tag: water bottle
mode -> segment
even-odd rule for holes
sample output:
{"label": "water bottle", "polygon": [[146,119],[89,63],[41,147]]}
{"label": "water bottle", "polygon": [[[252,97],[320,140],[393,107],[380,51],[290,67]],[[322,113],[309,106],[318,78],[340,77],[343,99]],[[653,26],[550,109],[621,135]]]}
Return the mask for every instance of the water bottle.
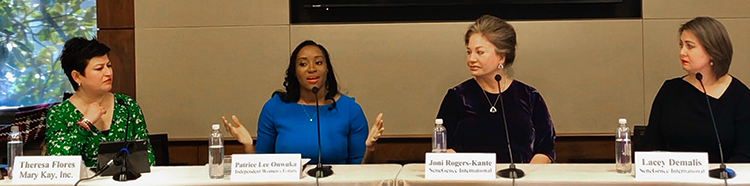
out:
{"label": "water bottle", "polygon": [[23,142],[21,139],[21,135],[19,131],[19,127],[17,126],[12,126],[11,128],[11,132],[9,135],[7,145],[8,175],[9,179],[13,179],[12,170],[14,165],[14,161],[16,156],[22,156],[23,154]]}
{"label": "water bottle", "polygon": [[224,176],[223,160],[224,154],[224,150],[222,133],[219,130],[221,125],[217,124],[212,124],[212,132],[209,141],[209,175],[211,179],[222,179]]}
{"label": "water bottle", "polygon": [[623,174],[631,172],[631,146],[630,131],[626,124],[627,124],[627,120],[624,118],[619,118],[619,126],[616,131],[615,139],[616,153],[615,151],[616,164],[616,168],[617,172]]}
{"label": "water bottle", "polygon": [[446,130],[444,126],[443,125],[443,120],[439,118],[435,120],[435,126],[433,131],[432,142],[432,152],[435,153],[444,153],[447,151],[446,144]]}

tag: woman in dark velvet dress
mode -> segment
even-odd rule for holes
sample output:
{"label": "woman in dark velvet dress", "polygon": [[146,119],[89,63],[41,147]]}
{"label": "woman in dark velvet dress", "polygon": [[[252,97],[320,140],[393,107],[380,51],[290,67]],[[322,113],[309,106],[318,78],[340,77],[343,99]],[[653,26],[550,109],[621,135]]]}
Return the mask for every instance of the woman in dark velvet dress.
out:
{"label": "woman in dark velvet dress", "polygon": [[[710,162],[715,163],[721,162],[717,138],[707,101],[710,102],[716,125],[721,141],[725,162],[750,162],[750,90],[739,80],[728,74],[733,52],[732,45],[727,31],[719,21],[709,17],[698,17],[686,23],[679,28],[680,40],[680,53],[681,67],[688,73],[683,76],[665,81],[656,96],[653,103],[646,132],[644,147],[649,150],[683,151],[694,152],[708,152]],[[702,76],[703,87],[697,77],[699,72]]]}
{"label": "woman in dark velvet dress", "polygon": [[[509,74],[515,57],[516,43],[516,35],[513,27],[505,21],[494,16],[484,15],[471,25],[465,35],[465,44],[467,48],[467,65],[473,78],[466,81],[448,90],[441,104],[437,118],[442,118],[447,131],[447,146],[450,152],[496,152],[497,162],[510,162],[503,117],[503,111],[506,118],[514,162],[533,163],[551,163],[555,160],[554,142],[556,137],[554,128],[546,105],[540,93],[534,88],[521,82],[513,80]],[[500,81],[495,81],[496,74],[502,77]]]}

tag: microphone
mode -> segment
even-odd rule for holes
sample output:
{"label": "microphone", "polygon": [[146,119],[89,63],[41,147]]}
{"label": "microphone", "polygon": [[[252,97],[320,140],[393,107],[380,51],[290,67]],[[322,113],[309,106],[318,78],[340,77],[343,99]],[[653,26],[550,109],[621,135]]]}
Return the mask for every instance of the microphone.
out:
{"label": "microphone", "polygon": [[709,176],[713,178],[724,179],[724,180],[733,178],[736,176],[735,172],[731,169],[725,167],[724,159],[722,147],[718,131],[712,110],[707,92],[703,84],[702,79],[703,78],[702,74],[698,72],[695,76],[699,82],[706,98],[707,103],[709,112],[715,133],[717,140],[720,154],[721,162],[720,167],[709,171]]}
{"label": "microphone", "polygon": [[140,173],[133,171],[128,162],[128,156],[130,152],[129,146],[133,145],[129,141],[129,124],[131,117],[130,108],[129,110],[123,99],[118,98],[117,101],[118,104],[126,108],[128,115],[127,119],[125,123],[126,127],[125,131],[125,140],[126,142],[124,147],[120,151],[113,159],[116,166],[120,166],[120,171],[113,175],[113,179],[117,181],[125,181],[134,180],[140,177],[141,175]]}
{"label": "microphone", "polygon": [[498,89],[500,98],[499,98],[505,130],[506,140],[511,162],[508,168],[498,171],[496,174],[501,177],[506,178],[511,178],[515,180],[515,178],[521,178],[525,176],[525,174],[523,170],[516,168],[515,163],[514,165],[512,150],[509,137],[508,127],[507,120],[505,114],[501,88],[500,85],[500,80],[502,79],[502,75],[496,74],[495,79],[498,85]]}
{"label": "microphone", "polygon": [[320,130],[320,121],[319,106],[318,97],[317,93],[319,92],[319,88],[317,87],[313,87],[312,90],[315,96],[316,104],[317,129],[318,141],[318,158],[317,165],[315,168],[311,169],[307,172],[308,176],[315,177],[316,177],[316,181],[317,183],[317,178],[320,178],[327,177],[333,174],[333,171],[331,166],[322,166],[322,156]]}

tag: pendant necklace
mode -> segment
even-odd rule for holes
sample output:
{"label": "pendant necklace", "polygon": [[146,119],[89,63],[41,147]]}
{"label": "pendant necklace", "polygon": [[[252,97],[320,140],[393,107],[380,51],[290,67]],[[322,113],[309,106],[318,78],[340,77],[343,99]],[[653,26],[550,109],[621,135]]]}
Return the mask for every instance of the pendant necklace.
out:
{"label": "pendant necklace", "polygon": [[[497,110],[495,106],[496,106],[497,102],[501,96],[499,94],[494,103],[491,102],[486,92],[482,88],[482,91],[484,94],[488,102],[491,106],[490,110],[488,111],[491,113],[496,113],[497,111]],[[503,92],[498,93],[500,94]]]}
{"label": "pendant necklace", "polygon": [[314,117],[318,114],[316,113],[311,117],[307,111],[306,110],[304,106],[300,104],[300,105],[308,118],[309,118],[310,123],[311,122],[313,121],[313,117]]}

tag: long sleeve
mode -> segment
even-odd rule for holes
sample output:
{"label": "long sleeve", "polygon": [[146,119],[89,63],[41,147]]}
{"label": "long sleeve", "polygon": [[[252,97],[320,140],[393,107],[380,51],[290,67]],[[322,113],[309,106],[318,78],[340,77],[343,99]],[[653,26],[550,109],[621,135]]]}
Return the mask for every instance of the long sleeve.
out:
{"label": "long sleeve", "polygon": [[[133,139],[149,139],[148,134],[147,126],[145,122],[145,118],[140,106],[133,100],[131,106],[128,108],[133,115],[131,116],[132,120],[127,122],[133,126],[130,132],[134,134]],[[152,166],[155,165],[155,158],[153,153],[153,149],[150,142],[148,144],[148,151],[149,161]]]}
{"label": "long sleeve", "polygon": [[646,128],[646,132],[643,141],[643,146],[644,150],[662,150],[666,148],[666,146],[660,134],[660,122],[662,118],[663,112],[662,104],[664,91],[664,85],[662,85],[653,102],[650,113],[647,127]]}
{"label": "long sleeve", "polygon": [[276,144],[277,132],[275,128],[271,114],[273,113],[273,109],[271,104],[269,100],[263,107],[259,116],[258,120],[258,124],[257,133],[258,133],[256,146],[255,149],[257,153],[274,153],[276,152],[275,148]]}
{"label": "long sleeve", "polygon": [[736,139],[735,140],[735,145],[733,149],[734,153],[734,156],[728,157],[727,162],[734,163],[744,162],[742,163],[750,162],[750,134],[750,113],[750,94],[747,92],[742,92],[738,102],[738,106],[735,110],[735,117],[734,119]]}
{"label": "long sleeve", "polygon": [[443,119],[443,124],[446,129],[447,137],[447,149],[461,150],[457,145],[455,138],[455,133],[456,129],[459,124],[460,120],[460,113],[461,103],[459,97],[454,89],[449,89],[446,94],[440,106],[437,118]]}
{"label": "long sleeve", "polygon": [[348,145],[348,155],[346,163],[351,164],[356,164],[361,163],[365,152],[365,142],[368,135],[368,126],[366,118],[360,105],[355,103],[351,105],[350,109],[351,113],[350,115],[351,121],[349,122],[350,130],[349,128]]}
{"label": "long sleeve", "polygon": [[554,127],[547,106],[539,92],[535,91],[531,94],[534,102],[532,121],[535,131],[534,137],[535,136],[533,148],[534,155],[540,153],[548,156],[553,163],[556,159],[556,155],[554,147],[556,135]]}
{"label": "long sleeve", "polygon": [[[79,155],[83,153],[84,149],[84,145],[81,141],[87,141],[89,137],[85,135],[82,129],[78,128],[76,124],[77,120],[73,118],[80,118],[83,116],[68,107],[64,107],[60,105],[57,105],[50,108],[48,112],[46,121],[47,121],[48,128],[46,132],[46,155]],[[63,102],[62,105],[68,102]]]}

